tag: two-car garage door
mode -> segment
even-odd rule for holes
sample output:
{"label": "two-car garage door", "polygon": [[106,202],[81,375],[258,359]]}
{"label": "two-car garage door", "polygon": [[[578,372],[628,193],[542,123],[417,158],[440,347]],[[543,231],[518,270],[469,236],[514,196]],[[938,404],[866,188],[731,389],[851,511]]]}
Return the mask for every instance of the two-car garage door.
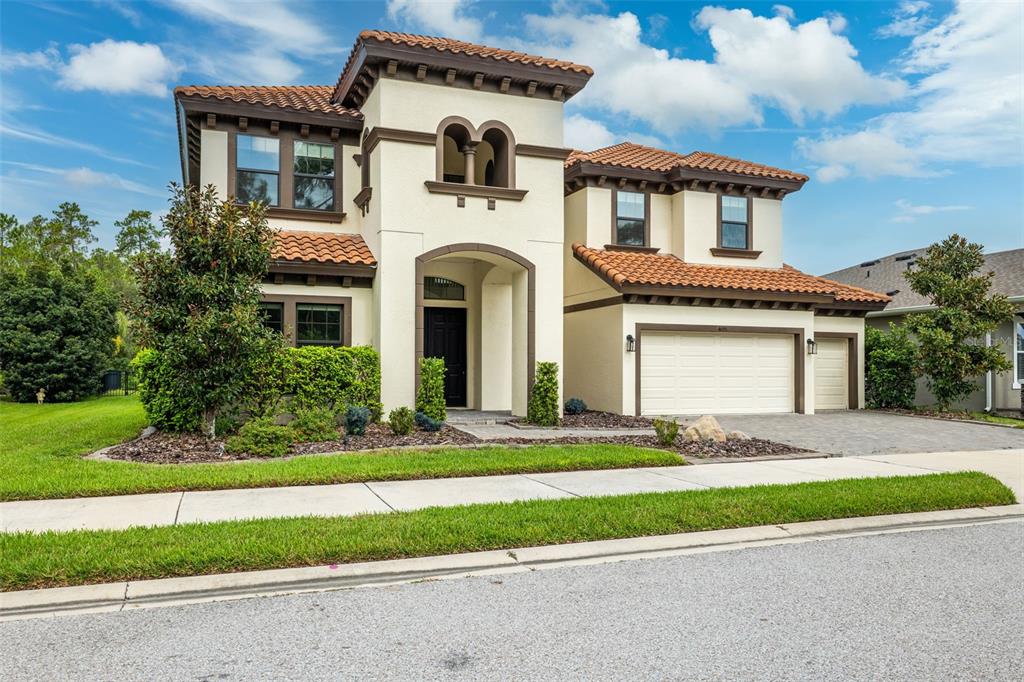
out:
{"label": "two-car garage door", "polygon": [[766,334],[644,331],[641,340],[640,377],[640,406],[642,415],[767,413],[794,412],[794,336],[790,334]]}

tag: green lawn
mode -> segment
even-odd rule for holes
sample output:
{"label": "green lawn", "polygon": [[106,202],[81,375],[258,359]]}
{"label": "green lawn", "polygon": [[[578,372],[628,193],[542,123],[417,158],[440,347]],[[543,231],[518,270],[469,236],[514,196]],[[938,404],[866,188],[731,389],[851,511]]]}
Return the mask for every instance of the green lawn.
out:
{"label": "green lawn", "polygon": [[1008,504],[1015,502],[1013,493],[994,478],[973,472],[709,490],[489,504],[337,518],[299,518],[228,522],[108,531],[82,531],[38,534],[24,533],[0,535],[0,591],[103,582],[388,559],[630,537],[885,514]]}
{"label": "green lawn", "polygon": [[164,491],[260,487],[558,471],[679,465],[681,457],[668,451],[612,445],[539,446],[524,448],[453,449],[301,457],[289,460],[264,460],[233,463],[168,465],[82,460],[81,455],[135,437],[147,422],[139,402],[133,397],[110,397],[69,404],[28,404],[0,403],[0,500],[36,499],[125,494]]}
{"label": "green lawn", "polygon": [[1024,429],[1024,419],[985,413],[986,412],[973,412],[969,415],[972,419],[1011,426],[1017,428]]}

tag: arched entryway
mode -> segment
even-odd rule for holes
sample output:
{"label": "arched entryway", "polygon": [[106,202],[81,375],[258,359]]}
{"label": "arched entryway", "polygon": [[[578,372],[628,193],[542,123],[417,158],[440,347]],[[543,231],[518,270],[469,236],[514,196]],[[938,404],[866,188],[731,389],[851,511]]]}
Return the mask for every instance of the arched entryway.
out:
{"label": "arched entryway", "polygon": [[451,370],[446,389],[450,406],[524,414],[535,371],[535,266],[527,259],[507,249],[487,244],[463,243],[436,248],[416,258],[415,369],[416,387],[419,383],[419,360],[428,355],[444,357]]}

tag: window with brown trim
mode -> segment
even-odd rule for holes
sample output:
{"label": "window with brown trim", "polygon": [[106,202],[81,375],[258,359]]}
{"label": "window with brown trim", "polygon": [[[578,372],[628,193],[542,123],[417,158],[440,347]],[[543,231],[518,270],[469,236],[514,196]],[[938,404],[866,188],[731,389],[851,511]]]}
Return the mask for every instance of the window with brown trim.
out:
{"label": "window with brown trim", "polygon": [[723,194],[719,196],[720,210],[719,248],[745,250],[751,250],[751,211],[750,198]]}
{"label": "window with brown trim", "polygon": [[280,145],[278,139],[238,133],[236,141],[236,156],[235,160],[236,174],[235,196],[241,203],[261,202],[271,206],[279,206],[280,180]]}
{"label": "window with brown trim", "polygon": [[301,303],[296,303],[296,346],[314,345],[341,346],[344,338],[343,306],[339,304]]}
{"label": "window with brown trim", "polygon": [[295,208],[330,211],[334,210],[335,202],[334,182],[335,176],[335,150],[333,145],[296,140],[294,144],[294,179],[293,204]]}
{"label": "window with brown trim", "polygon": [[647,246],[648,220],[649,220],[647,195],[643,193],[613,190],[614,240],[615,245],[632,246]]}
{"label": "window with brown trim", "polygon": [[283,335],[284,331],[284,304],[279,302],[263,302],[259,304],[259,311],[263,325],[272,330]]}

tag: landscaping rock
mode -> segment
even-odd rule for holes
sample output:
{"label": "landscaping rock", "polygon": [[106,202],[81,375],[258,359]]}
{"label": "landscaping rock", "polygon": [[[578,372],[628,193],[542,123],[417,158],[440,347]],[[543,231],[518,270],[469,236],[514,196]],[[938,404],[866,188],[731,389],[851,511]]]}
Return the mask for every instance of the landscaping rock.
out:
{"label": "landscaping rock", "polygon": [[686,428],[683,432],[682,437],[684,441],[689,442],[699,442],[701,439],[699,432],[692,426]]}
{"label": "landscaping rock", "polygon": [[702,440],[713,441],[719,443],[723,443],[728,440],[726,433],[717,420],[713,416],[705,415],[696,420],[687,430],[694,429]]}
{"label": "landscaping rock", "polygon": [[727,434],[727,439],[731,441],[732,440],[750,440],[750,436],[741,431],[732,431]]}

